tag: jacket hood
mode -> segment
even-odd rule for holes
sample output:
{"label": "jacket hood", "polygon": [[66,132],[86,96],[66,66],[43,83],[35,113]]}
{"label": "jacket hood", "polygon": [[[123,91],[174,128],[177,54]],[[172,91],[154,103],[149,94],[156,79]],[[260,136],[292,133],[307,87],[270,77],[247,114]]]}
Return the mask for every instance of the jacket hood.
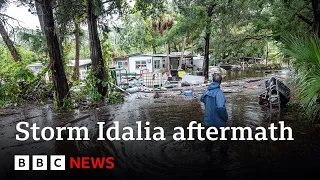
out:
{"label": "jacket hood", "polygon": [[217,89],[215,88],[220,88],[220,84],[216,82],[211,83],[208,87],[208,90]]}

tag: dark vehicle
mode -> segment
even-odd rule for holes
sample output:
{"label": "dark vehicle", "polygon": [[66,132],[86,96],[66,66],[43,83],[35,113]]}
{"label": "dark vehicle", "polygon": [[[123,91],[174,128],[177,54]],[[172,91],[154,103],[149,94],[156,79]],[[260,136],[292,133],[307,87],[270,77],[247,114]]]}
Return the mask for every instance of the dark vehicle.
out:
{"label": "dark vehicle", "polygon": [[220,67],[226,70],[231,70],[232,69],[232,65],[220,65]]}
{"label": "dark vehicle", "polygon": [[283,106],[287,104],[290,100],[290,89],[281,81],[277,78],[275,77],[271,77],[270,79],[265,81],[265,85],[266,91],[260,94],[259,99],[259,103],[260,105],[264,105],[266,104],[270,105],[270,101],[273,104],[277,104],[274,102],[280,101],[280,105]]}
{"label": "dark vehicle", "polygon": [[184,65],[186,64],[182,64],[181,69],[185,70],[187,69],[191,69],[195,66],[191,64]]}

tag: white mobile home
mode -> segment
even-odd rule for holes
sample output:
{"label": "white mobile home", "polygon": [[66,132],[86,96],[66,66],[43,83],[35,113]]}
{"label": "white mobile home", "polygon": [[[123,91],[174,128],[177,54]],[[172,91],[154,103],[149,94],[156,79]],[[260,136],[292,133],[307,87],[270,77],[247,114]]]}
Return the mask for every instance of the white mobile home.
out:
{"label": "white mobile home", "polygon": [[203,65],[204,58],[205,57],[201,56],[197,55],[199,56],[193,57],[193,62],[192,62],[194,66],[198,69],[202,69]]}
{"label": "white mobile home", "polygon": [[[86,78],[87,76],[87,72],[88,70],[91,65],[91,59],[86,59],[84,60],[79,60],[79,64],[80,78],[82,80]],[[44,67],[42,63],[36,63],[32,64],[29,64],[28,66],[31,71],[36,75],[41,71]],[[76,66],[75,65],[75,60],[70,60],[67,66],[72,67]],[[47,71],[46,76],[46,80],[49,81],[49,76]],[[71,72],[68,73],[72,73],[72,70]],[[73,68],[72,69],[73,71]]]}
{"label": "white mobile home", "polygon": [[[31,71],[32,71],[34,75],[36,75],[40,73],[44,67],[42,63],[36,63],[32,64],[29,64],[28,66]],[[47,71],[45,77],[46,81],[49,81],[49,76]]]}
{"label": "white mobile home", "polygon": [[[82,60],[79,60],[79,68],[80,76],[80,80],[84,80],[87,76],[87,70],[88,72],[90,65],[91,67],[91,59],[86,59]],[[75,65],[75,60],[70,60],[68,64],[67,65],[67,66],[72,67],[76,66]]]}
{"label": "white mobile home", "polygon": [[163,70],[164,64],[165,55],[161,55],[143,54],[138,54],[136,55],[130,55],[128,58],[128,69],[129,73],[133,73],[140,74],[144,72],[160,72],[162,68]]}
{"label": "white mobile home", "polygon": [[110,64],[107,64],[111,67],[122,69],[128,69],[128,57],[126,56],[120,56],[118,57],[114,57],[112,62],[107,62]]}
{"label": "white mobile home", "polygon": [[[145,72],[156,72],[154,73],[161,72],[165,67],[165,62],[166,54],[135,54],[133,55],[129,55],[128,58],[128,69],[129,73],[133,73],[140,74],[140,75]],[[203,58],[204,57],[191,55],[190,53],[184,53],[182,63],[182,65],[193,66],[193,62],[194,64],[198,68],[202,68]],[[170,69],[173,70],[178,70],[179,62],[181,58],[181,52],[173,52],[169,55],[170,61]]]}

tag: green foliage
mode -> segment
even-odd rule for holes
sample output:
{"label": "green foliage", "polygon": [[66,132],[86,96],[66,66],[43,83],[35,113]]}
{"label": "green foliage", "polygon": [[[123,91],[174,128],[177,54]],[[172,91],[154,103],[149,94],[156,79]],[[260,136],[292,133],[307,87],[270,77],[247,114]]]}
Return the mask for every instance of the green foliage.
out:
{"label": "green foliage", "polygon": [[205,22],[202,20],[205,16],[204,9],[199,8],[195,7],[190,7],[187,12],[183,15],[176,15],[175,19],[176,23],[174,25],[167,33],[166,37],[167,39],[178,38],[183,39],[184,36],[188,36],[191,39],[195,39],[199,37],[203,30],[204,25],[205,27]]}
{"label": "green foliage", "polygon": [[111,43],[109,42],[108,41],[109,38],[108,33],[104,32],[103,33],[103,37],[101,42],[102,46],[102,50],[104,62],[105,66],[106,64],[107,66],[108,62],[112,62],[113,61],[112,56],[112,54],[111,54],[113,51]]}
{"label": "green foliage", "polygon": [[264,1],[261,0],[257,1],[249,0],[247,4],[256,14],[250,19],[254,26],[254,29],[256,32],[264,30],[271,31],[272,33],[272,38],[275,40],[280,41],[289,34],[309,34],[312,28],[303,18],[311,19],[312,14],[312,8],[310,8],[311,2],[310,0],[303,1],[299,0],[281,1],[268,0]]}
{"label": "green foliage", "polygon": [[121,92],[117,91],[112,91],[112,92],[107,99],[107,103],[112,104],[118,104],[123,102],[124,100],[123,96],[122,96]]}
{"label": "green foliage", "polygon": [[307,116],[313,120],[319,119],[320,111],[320,50],[320,41],[319,37],[300,37],[296,38],[292,37],[289,39],[285,39],[285,45],[283,51],[288,55],[294,58],[293,62],[293,66],[295,70],[296,75],[294,81],[293,81],[297,87],[299,95],[299,100],[302,106],[305,111]]}
{"label": "green foliage", "polygon": [[94,75],[92,68],[90,68],[87,73],[88,75],[86,79],[85,80],[85,84],[84,91],[88,96],[90,100],[94,102],[98,102],[101,101],[102,97],[102,95],[98,92],[98,88],[97,86],[98,80]]}
{"label": "green foliage", "polygon": [[34,78],[34,76],[30,70],[24,66],[19,63],[13,62],[12,63],[2,67],[0,70],[0,90],[2,93],[0,94],[0,98],[2,101],[2,103],[19,103],[23,102],[23,98],[22,98],[25,93],[26,89],[25,86],[32,82]]}
{"label": "green foliage", "polygon": [[141,11],[141,12],[144,18],[145,17],[157,18],[160,16],[168,10],[168,7],[166,6],[167,0],[137,0],[135,3],[132,13],[137,13],[135,12]]}
{"label": "green foliage", "polygon": [[[84,88],[81,88],[81,93],[78,93],[77,96],[81,98],[84,98],[83,94],[85,94],[88,96],[89,96],[90,101],[94,103],[99,102],[101,101],[103,97],[102,96],[98,91],[97,85],[96,85],[98,82],[97,78],[93,75],[93,72],[91,68],[88,72],[88,76],[85,81],[85,84]],[[119,90],[110,85],[110,83],[115,84],[115,79],[111,78],[108,78],[108,82],[102,82],[103,86],[108,86],[108,90],[107,94],[105,98],[106,103],[110,103],[111,104],[123,102],[123,97],[119,91]],[[108,74],[109,72],[108,77],[111,77],[111,72],[109,69]]]}
{"label": "green foliage", "polygon": [[69,39],[65,39],[64,43],[63,44],[63,49],[64,47],[63,54],[64,61],[63,61],[66,74],[68,80],[70,81],[74,78],[72,76],[76,73],[73,73],[73,71],[74,67],[67,66],[67,65],[71,59],[72,59],[74,58],[70,56],[71,51],[73,47],[71,41]]}
{"label": "green foliage", "polygon": [[26,64],[32,63],[37,59],[34,53],[30,51],[26,50],[22,47],[18,45],[18,49],[21,55],[22,59],[22,63],[18,63],[14,62],[8,50],[4,45],[0,45],[0,51],[2,52],[0,55],[0,92],[2,92],[0,95],[1,105],[8,103],[22,103],[26,100],[35,100],[39,102],[39,103],[43,103],[45,98],[49,96],[53,86],[45,81],[45,75],[48,69],[43,69],[39,74],[35,76],[27,66]]}
{"label": "green foliage", "polygon": [[119,24],[110,38],[116,39],[110,42],[118,41],[112,45],[120,52],[123,51],[126,53],[121,55],[129,54],[139,52],[139,53],[148,52],[152,51],[155,47],[159,46],[160,42],[160,35],[150,29],[151,26],[150,19],[144,20],[140,12],[138,12],[129,16],[129,15],[123,18],[123,22]]}
{"label": "green foliage", "polygon": [[65,98],[64,97],[62,106],[58,106],[58,99],[56,93],[53,93],[53,97],[54,101],[53,106],[54,111],[72,111],[74,108],[74,103],[73,99],[69,97],[70,98]]}
{"label": "green foliage", "polygon": [[211,60],[213,61],[209,61],[209,65],[211,66],[215,66],[215,60]]}
{"label": "green foliage", "polygon": [[54,3],[57,3],[56,12],[55,14],[58,28],[60,36],[64,37],[68,35],[72,35],[73,32],[75,27],[75,23],[79,24],[85,21],[86,15],[86,1],[84,0],[67,0],[69,1],[62,0],[58,0]]}
{"label": "green foliage", "polygon": [[[19,47],[18,45],[17,49],[21,55],[25,64],[28,64],[36,62],[41,62],[47,64],[48,58],[48,54],[47,49],[46,40],[42,33],[40,29],[36,29],[36,30],[24,28],[17,27],[17,28],[13,30],[16,32],[17,36],[17,40],[19,43]],[[29,54],[30,58],[27,57],[26,53]]]}
{"label": "green foliage", "polygon": [[[80,38],[80,59],[90,59],[90,46],[87,37],[88,37],[88,33],[87,30],[83,29],[80,29],[80,34],[79,32]],[[67,55],[66,59],[74,59],[75,57],[75,39],[73,35],[74,34],[69,34],[71,35],[66,36],[67,41],[70,43],[71,43],[71,47],[70,51]]]}
{"label": "green foliage", "polygon": [[110,67],[108,66],[109,62],[112,62],[113,60],[110,53],[112,50],[111,44],[108,41],[109,38],[107,33],[103,33],[102,46],[103,52],[103,56],[105,63],[106,70],[107,72],[108,80],[107,82],[103,82],[102,84],[104,87],[108,86],[108,90],[107,94],[105,98],[106,102],[109,103],[113,104],[118,103],[123,101],[123,97],[121,95],[119,91],[119,89],[117,89],[113,86],[110,84],[116,84],[116,80],[112,74],[115,71],[110,70]]}
{"label": "green foliage", "polygon": [[[261,57],[265,55],[265,49],[267,41],[271,38],[272,31],[260,24],[272,18],[271,10],[267,6],[268,2],[238,1],[230,1],[210,0],[206,1],[194,0],[181,0],[172,2],[166,1],[137,1],[132,15],[126,18],[123,27],[115,30],[115,32],[118,36],[117,42],[115,47],[119,47],[120,51],[125,51],[126,54],[156,51],[158,46],[159,47],[170,41],[170,45],[171,51],[181,51],[182,41],[187,36],[187,42],[185,50],[189,51],[191,47],[194,52],[203,55],[204,47],[203,33],[206,31],[211,33],[210,44],[210,54],[214,56],[217,60],[225,59],[229,60],[241,57]],[[163,33],[164,24],[162,23],[164,15],[173,17],[174,21],[174,25]],[[213,16],[208,18],[208,7],[214,5]],[[163,37],[159,36],[162,33],[166,35]],[[158,28],[158,32],[153,30]],[[163,52],[163,48],[159,49]]]}
{"label": "green foliage", "polygon": [[74,58],[70,56],[71,49],[73,48],[71,41],[69,39],[65,39],[64,43],[63,44],[63,49],[64,47],[63,54],[65,64],[67,64],[67,62],[70,62],[68,61]]}

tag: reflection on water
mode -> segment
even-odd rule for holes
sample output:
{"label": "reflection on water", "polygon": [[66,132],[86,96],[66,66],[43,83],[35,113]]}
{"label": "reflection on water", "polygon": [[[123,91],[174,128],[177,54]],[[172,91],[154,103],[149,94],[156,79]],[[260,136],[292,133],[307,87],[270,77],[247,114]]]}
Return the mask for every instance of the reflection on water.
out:
{"label": "reflection on water", "polygon": [[265,72],[263,71],[256,71],[252,70],[249,70],[245,71],[227,71],[227,74],[223,76],[224,80],[224,81],[240,79],[247,78],[263,77],[265,76]]}

